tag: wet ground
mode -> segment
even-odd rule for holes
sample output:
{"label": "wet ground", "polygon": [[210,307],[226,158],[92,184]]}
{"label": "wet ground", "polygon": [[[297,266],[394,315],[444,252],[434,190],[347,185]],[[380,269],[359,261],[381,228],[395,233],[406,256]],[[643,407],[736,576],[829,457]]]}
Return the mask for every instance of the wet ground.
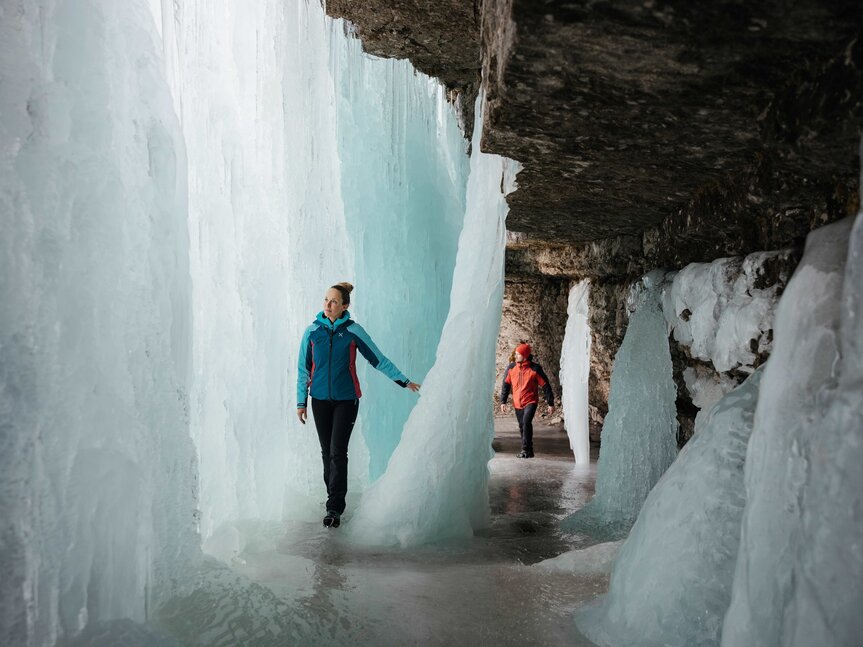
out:
{"label": "wet ground", "polygon": [[588,501],[593,493],[596,457],[589,468],[576,468],[564,429],[537,421],[534,441],[536,458],[519,460],[520,442],[514,417],[496,419],[495,457],[490,464],[491,527],[471,539],[416,549],[361,549],[342,540],[336,530],[326,530],[316,522],[246,527],[244,534],[256,540],[248,542],[229,570],[217,562],[208,563],[196,592],[161,609],[158,623],[185,644],[218,645],[436,645],[591,645],[578,632],[572,621],[573,609],[606,590],[609,578],[602,574],[576,575],[533,567],[538,562],[589,544],[589,539],[558,532],[559,520]]}

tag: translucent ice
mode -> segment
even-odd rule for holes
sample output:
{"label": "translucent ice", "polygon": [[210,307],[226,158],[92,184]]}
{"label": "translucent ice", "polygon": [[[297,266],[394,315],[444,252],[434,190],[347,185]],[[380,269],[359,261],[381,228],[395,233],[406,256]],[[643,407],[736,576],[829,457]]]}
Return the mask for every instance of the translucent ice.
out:
{"label": "translucent ice", "polygon": [[[168,70],[188,147],[190,175],[189,207],[194,310],[194,375],[192,429],[200,459],[202,534],[207,538],[223,524],[244,517],[275,519],[318,516],[323,489],[318,442],[313,425],[301,426],[294,415],[297,348],[303,331],[318,311],[324,291],[335,282],[348,279],[356,285],[350,312],[409,377],[420,382],[432,363],[446,313],[458,236],[463,218],[468,159],[454,109],[439,83],[414,72],[409,62],[378,59],[363,55],[359,41],[346,36],[344,23],[327,19],[319,3],[270,1],[252,3],[218,0],[204,7],[184,2],[163,2],[160,9]],[[350,496],[360,495],[370,475],[382,472],[415,398],[359,361],[364,396],[350,451]]]}
{"label": "translucent ice", "polygon": [[[346,37],[339,31],[333,33],[333,74],[338,100],[337,117],[342,194],[345,207],[345,219],[356,259],[356,299],[351,311],[407,376],[421,383],[434,362],[437,345],[447,315],[459,234],[463,226],[469,162],[467,144],[442,83],[418,73],[408,60],[383,59],[362,55],[360,40]],[[391,381],[364,362],[358,366],[361,383],[365,385],[359,422],[370,452],[369,475],[373,481],[383,473],[417,398],[393,390]]]}
{"label": "translucent ice", "polygon": [[786,642],[794,647],[813,645],[852,645],[863,635],[863,554],[860,543],[863,532],[863,383],[863,232],[863,218],[858,214],[849,242],[840,313],[840,363],[838,369],[838,383],[828,382],[817,401],[812,434],[816,439],[807,480],[803,488],[800,542],[793,573],[797,584],[789,611]]}
{"label": "translucent ice", "polygon": [[591,339],[588,318],[589,281],[582,281],[572,285],[569,295],[568,316],[562,350],[560,376],[562,392],[562,401],[566,428],[572,450],[577,464],[589,464],[588,388],[588,382],[590,370],[590,349]]}
{"label": "translucent ice", "polygon": [[[368,489],[348,528],[353,539],[366,543],[409,546],[454,536],[470,536],[474,529],[486,525],[489,513],[487,484],[493,425],[490,403],[494,382],[495,347],[501,315],[505,237],[506,194],[513,190],[516,165],[507,159],[480,152],[481,96],[477,102],[464,228],[460,236],[448,317],[445,323],[435,363],[425,381],[420,401],[411,413],[397,447],[383,476]],[[460,370],[452,370],[455,362]]]}
{"label": "translucent ice", "polygon": [[197,556],[195,454],[189,432],[189,390],[191,358],[191,319],[184,145],[159,56],[158,38],[147,5],[143,2],[14,0],[0,9],[0,340],[0,645],[51,645],[80,631],[87,624],[120,617],[138,620],[183,583],[175,575]]}
{"label": "translucent ice", "polygon": [[[140,620],[178,586],[199,555],[199,539],[210,540],[214,551],[232,555],[247,541],[233,521],[240,517],[318,516],[322,490],[318,442],[312,426],[301,427],[294,416],[295,367],[298,342],[329,284],[345,279],[357,282],[357,316],[388,322],[367,326],[390,355],[417,379],[429,368],[446,309],[466,186],[465,148],[443,88],[398,62],[371,61],[316,2],[141,0],[118,3],[105,0],[13,0],[0,8],[0,214],[4,233],[0,255],[0,506],[3,644],[52,644],[90,625],[95,632],[118,616]],[[361,433],[352,439],[352,494],[367,482],[369,460]],[[369,390],[398,402],[386,424],[392,429],[414,399],[396,386],[368,384]],[[380,181],[366,209],[345,211],[345,197],[362,202],[357,188],[364,178]],[[368,87],[375,87],[374,101],[352,103]],[[377,265],[365,275],[360,272],[367,254]],[[388,258],[380,249],[388,238],[397,240]],[[375,145],[374,163],[359,167]],[[375,128],[363,129],[363,120],[375,116]],[[387,449],[379,449],[375,459],[385,465]],[[385,204],[388,218],[371,218]]]}
{"label": "translucent ice", "polygon": [[776,313],[774,351],[764,373],[745,469],[746,503],[731,603],[723,625],[722,645],[771,645],[855,644],[862,630],[860,613],[863,563],[856,538],[861,537],[860,488],[861,407],[859,335],[860,271],[859,225],[850,249],[851,218],[814,231],[808,237],[804,256],[782,296]]}
{"label": "translucent ice", "polygon": [[585,532],[599,536],[617,537],[625,534],[634,522],[647,495],[677,455],[676,389],[672,377],[672,366],[665,321],[661,307],[662,273],[651,273],[644,277],[633,293],[635,305],[623,342],[616,356],[612,373],[608,415],[603,426],[602,443],[597,470],[596,493],[588,505],[566,518],[561,525],[566,530]]}
{"label": "translucent ice", "polygon": [[576,614],[576,621],[581,631],[599,645],[693,646],[718,644],[722,621],[730,600],[744,504],[743,466],[758,396],[758,385],[763,371],[757,371],[740,386],[721,400],[698,423],[696,433],[649,495],[613,567],[610,591],[606,597]]}
{"label": "translucent ice", "polygon": [[573,574],[608,574],[611,570],[615,558],[624,542],[620,541],[613,541],[594,545],[587,548],[568,551],[556,557],[544,560],[534,565],[536,569],[552,572],[561,572]]}
{"label": "translucent ice", "polygon": [[[317,3],[291,2],[237,3],[233,0],[216,0],[203,8],[188,2],[163,2],[160,8],[166,61],[188,151],[190,256],[194,318],[193,380],[191,427],[199,458],[201,531],[205,540],[224,522],[241,517],[276,518],[299,515],[321,489],[318,440],[312,428],[301,428],[293,413],[296,355],[302,332],[317,312],[324,289],[336,281],[353,278],[354,256],[347,234],[340,184],[335,91],[330,68],[331,29]],[[359,434],[352,445],[353,476],[362,475],[364,448]],[[365,480],[354,480],[354,491]]]}

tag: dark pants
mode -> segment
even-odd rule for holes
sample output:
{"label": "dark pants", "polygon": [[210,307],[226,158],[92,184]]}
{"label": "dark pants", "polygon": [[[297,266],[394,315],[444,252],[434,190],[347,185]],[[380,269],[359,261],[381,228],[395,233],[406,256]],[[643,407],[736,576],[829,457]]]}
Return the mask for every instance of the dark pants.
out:
{"label": "dark pants", "polygon": [[323,476],[327,489],[328,498],[326,506],[327,511],[333,510],[340,513],[344,513],[347,488],[348,448],[349,441],[358,412],[359,400],[319,400],[312,398],[312,409],[321,447],[323,466]]}
{"label": "dark pants", "polygon": [[533,452],[533,428],[532,423],[537,407],[536,403],[527,404],[523,409],[516,408],[515,411],[519,426],[521,437],[522,450],[525,451]]}

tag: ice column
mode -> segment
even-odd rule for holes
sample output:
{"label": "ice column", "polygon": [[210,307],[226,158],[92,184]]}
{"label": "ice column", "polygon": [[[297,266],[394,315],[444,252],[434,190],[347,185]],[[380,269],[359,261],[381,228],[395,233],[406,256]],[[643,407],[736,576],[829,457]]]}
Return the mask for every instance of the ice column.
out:
{"label": "ice column", "polygon": [[565,424],[571,447],[577,464],[589,464],[588,385],[590,370],[590,349],[591,339],[588,318],[588,306],[589,282],[585,280],[572,285],[569,295],[568,308],[568,316],[562,350],[560,376],[563,395],[563,405]]}
{"label": "ice column", "polygon": [[859,222],[850,251],[851,262],[846,269],[852,220],[847,219],[810,233],[804,255],[777,308],[774,347],[763,378],[753,431],[746,458],[745,479],[747,500],[730,607],[723,626],[722,645],[854,644],[863,629],[859,612],[863,596],[863,565],[857,540],[863,531],[859,466],[861,457],[860,322],[860,239]]}
{"label": "ice column", "polygon": [[437,352],[436,361],[424,383],[421,398],[408,419],[402,437],[383,476],[368,489],[348,528],[353,539],[365,543],[409,546],[449,537],[470,536],[475,529],[488,523],[488,470],[493,432],[492,410],[489,406],[494,380],[495,345],[500,322],[503,293],[503,263],[505,239],[506,194],[515,189],[514,176],[518,169],[513,161],[480,152],[481,98],[477,102],[464,228],[460,236],[448,316]]}
{"label": "ice column", "polygon": [[145,2],[13,0],[0,8],[0,229],[0,535],[4,546],[0,552],[0,643],[7,645],[51,645],[80,631],[85,625],[120,617],[143,620],[147,611],[173,593],[184,568],[197,556],[195,456],[189,432],[190,296],[184,147],[163,71],[150,10]]}
{"label": "ice column", "polygon": [[863,606],[863,560],[859,540],[863,535],[863,379],[863,217],[858,215],[850,237],[840,310],[840,363],[837,383],[828,383],[816,410],[813,435],[817,440],[807,481],[803,488],[801,538],[793,575],[798,583],[791,603],[787,642],[794,647],[813,645],[850,645],[860,640],[863,630],[860,610]]}
{"label": "ice column", "polygon": [[698,420],[695,434],[648,496],[634,525],[614,564],[609,593],[602,599],[577,613],[576,620],[580,630],[599,646],[715,645],[719,643],[722,622],[730,600],[745,497],[743,475],[746,448],[752,429],[759,383],[764,370],[760,370],[723,398]]}
{"label": "ice column", "polygon": [[677,451],[676,389],[673,380],[666,325],[661,306],[662,272],[652,272],[644,277],[634,291],[635,310],[632,314],[623,342],[615,358],[609,400],[609,411],[604,423],[596,484],[596,494],[587,506],[562,521],[563,529],[610,537],[618,537],[628,532],[649,492],[675,458]]}
{"label": "ice column", "polygon": [[[332,25],[333,67],[338,99],[338,140],[346,224],[356,260],[354,304],[350,311],[408,377],[421,383],[431,367],[447,314],[459,235],[463,224],[469,161],[466,141],[460,129],[454,107],[447,100],[445,87],[437,80],[417,73],[409,61],[377,58],[362,54],[360,40],[345,37],[341,20]],[[362,360],[357,366],[364,392],[358,425],[368,441],[371,479],[382,475],[417,397],[402,390]]]}
{"label": "ice column", "polygon": [[[302,515],[320,495],[320,451],[313,425],[301,426],[294,415],[297,352],[302,333],[320,308],[323,292],[332,282],[353,276],[353,255],[344,222],[336,133],[335,91],[330,68],[330,28],[318,3],[270,1],[250,3],[216,0],[205,8],[188,2],[162,2],[164,45],[168,62],[176,68],[168,71],[188,148],[190,253],[194,308],[194,384],[192,392],[192,430],[200,461],[202,535],[206,540],[222,523],[239,518],[269,518]],[[361,436],[351,445],[355,476],[364,474]]]}

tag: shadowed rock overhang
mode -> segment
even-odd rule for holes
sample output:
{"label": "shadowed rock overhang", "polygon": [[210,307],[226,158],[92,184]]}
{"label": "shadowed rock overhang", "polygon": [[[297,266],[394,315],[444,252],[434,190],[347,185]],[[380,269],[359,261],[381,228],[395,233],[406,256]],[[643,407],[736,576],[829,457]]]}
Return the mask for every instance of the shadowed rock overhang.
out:
{"label": "shadowed rock overhang", "polygon": [[367,51],[380,55],[410,58],[419,69],[442,79],[454,92],[475,93],[479,66],[483,66],[487,101],[482,148],[523,162],[518,190],[509,197],[508,229],[529,234],[524,241],[585,242],[624,236],[637,239],[635,256],[651,256],[651,245],[692,244],[697,259],[728,248],[715,239],[735,239],[732,250],[794,243],[814,225],[841,217],[856,206],[857,148],[863,121],[863,16],[858,0],[762,2],[613,1],[547,2],[512,0],[407,2],[372,0],[327,2],[327,12],[353,21]]}

